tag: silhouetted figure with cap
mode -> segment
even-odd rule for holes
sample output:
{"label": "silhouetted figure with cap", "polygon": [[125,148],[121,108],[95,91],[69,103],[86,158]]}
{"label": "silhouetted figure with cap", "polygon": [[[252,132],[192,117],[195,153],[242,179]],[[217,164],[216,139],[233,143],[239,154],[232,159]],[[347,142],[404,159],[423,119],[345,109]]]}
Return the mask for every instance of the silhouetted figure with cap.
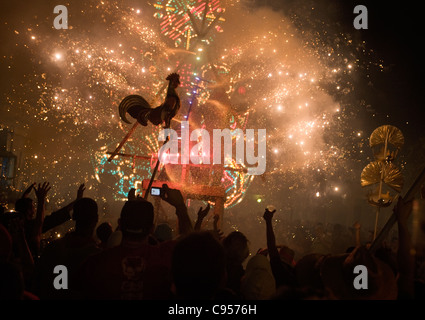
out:
{"label": "silhouetted figure with cap", "polygon": [[[81,289],[86,299],[119,300],[159,300],[172,298],[171,285],[171,260],[172,252],[176,244],[176,240],[170,240],[152,244],[149,239],[154,230],[154,209],[152,204],[142,198],[126,201],[123,207],[118,222],[122,235],[122,240],[119,245],[105,250],[100,253],[89,258],[81,269],[79,277]],[[186,233],[191,230],[190,220],[187,215],[187,210],[179,190],[165,188],[163,199],[175,207],[179,222],[180,232]]]}

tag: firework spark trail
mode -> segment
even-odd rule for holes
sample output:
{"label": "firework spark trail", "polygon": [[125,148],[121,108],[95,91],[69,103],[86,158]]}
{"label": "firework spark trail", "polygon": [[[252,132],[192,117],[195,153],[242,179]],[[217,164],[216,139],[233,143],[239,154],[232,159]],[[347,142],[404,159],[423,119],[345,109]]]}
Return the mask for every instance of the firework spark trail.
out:
{"label": "firework spark trail", "polygon": [[[247,108],[258,114],[256,127],[266,127],[270,133],[268,142],[271,150],[282,158],[281,170],[292,168],[303,168],[316,165],[322,167],[324,155],[333,156],[326,151],[327,146],[322,140],[324,130],[330,127],[332,117],[341,110],[339,104],[323,87],[331,84],[337,90],[344,90],[337,80],[340,73],[352,70],[355,61],[333,57],[335,51],[330,47],[321,50],[328,53],[324,56],[320,55],[305,44],[292,28],[290,23],[284,20],[281,15],[265,10],[246,14],[242,19],[237,19],[239,32],[230,36],[223,34],[223,39],[219,38],[218,42],[224,47],[221,60],[230,66],[229,79],[232,87],[227,91],[234,96],[239,96]],[[244,24],[239,21],[262,21],[261,25],[249,23]],[[237,28],[224,24],[225,29]],[[230,16],[229,21],[237,21]]]}
{"label": "firework spark trail", "polygon": [[[95,178],[87,155],[96,150],[103,150],[116,144],[127,130],[117,117],[116,105],[123,96],[133,93],[140,94],[152,100],[157,96],[162,100],[161,91],[165,76],[185,59],[196,59],[197,55],[174,48],[161,34],[158,21],[153,18],[153,8],[146,3],[139,8],[120,6],[113,2],[93,1],[81,8],[85,18],[93,23],[82,23],[54,38],[51,32],[39,31],[36,25],[15,31],[17,42],[23,41],[35,65],[33,72],[25,74],[20,85],[15,87],[4,97],[7,102],[8,126],[21,126],[29,134],[36,132],[40,127],[45,129],[45,133],[39,133],[26,143],[25,165],[20,171],[23,183],[37,179],[55,180],[64,183],[54,196],[61,202],[69,195],[69,187]],[[209,62],[201,61],[206,75],[211,69],[220,70],[220,82],[216,79],[210,83],[202,83],[204,92],[220,87],[227,93],[228,102],[219,104],[238,114],[248,112],[252,115],[246,127],[268,129],[269,161],[274,164],[269,173],[280,173],[307,168],[331,171],[335,169],[335,164],[343,158],[346,151],[323,140],[327,129],[337,130],[344,126],[347,116],[331,93],[336,92],[338,96],[350,94],[350,83],[339,81],[356,70],[356,59],[352,42],[340,42],[337,47],[322,42],[317,34],[300,36],[294,28],[289,18],[268,10],[250,12],[235,0],[226,11],[226,21],[221,26],[224,31],[217,34],[213,43],[208,46]],[[201,96],[197,109],[205,119],[205,123],[215,123],[213,114],[207,112],[209,93]],[[150,145],[143,137],[144,131],[130,141],[133,146],[147,146],[136,153],[152,152],[157,146]],[[128,160],[122,160],[120,164],[128,164]],[[26,115],[17,120],[16,115]]]}
{"label": "firework spark trail", "polygon": [[[51,42],[51,33],[38,33],[36,26],[15,32],[19,42],[24,37],[29,40],[25,45],[31,52],[31,59],[40,65],[31,73],[26,74],[21,84],[6,96],[9,111],[14,113],[9,117],[16,120],[12,127],[26,128],[29,132],[40,131],[36,128],[43,128],[49,138],[39,143],[37,136],[33,136],[34,141],[25,144],[26,151],[25,166],[22,170],[23,183],[36,179],[53,179],[59,182],[89,180],[93,175],[87,166],[87,156],[93,150],[98,150],[120,137],[125,130],[119,122],[116,114],[117,102],[128,93],[150,94],[152,102],[171,67],[164,68],[164,63],[168,63],[167,48],[150,26],[142,24],[138,11],[127,8],[122,9],[110,4],[93,2],[89,7],[82,8],[81,12],[92,12],[91,20],[107,28],[100,33],[102,37],[93,30],[82,25],[77,25],[67,33],[61,33],[56,42]],[[20,122],[24,113],[31,121]],[[114,21],[111,26],[102,21]],[[61,186],[69,189],[70,184]],[[132,140],[142,139],[136,136]]]}

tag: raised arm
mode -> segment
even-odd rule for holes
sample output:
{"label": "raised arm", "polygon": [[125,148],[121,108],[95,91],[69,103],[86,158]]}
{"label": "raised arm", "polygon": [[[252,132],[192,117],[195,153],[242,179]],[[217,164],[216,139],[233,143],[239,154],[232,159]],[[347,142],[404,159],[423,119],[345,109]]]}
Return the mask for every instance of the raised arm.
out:
{"label": "raised arm", "polygon": [[36,216],[35,218],[37,235],[41,237],[42,225],[44,221],[45,213],[45,205],[47,194],[48,192],[51,188],[48,182],[44,182],[42,185],[38,184],[38,189],[36,186],[35,190],[37,198],[37,207]]}
{"label": "raised arm", "polygon": [[274,214],[276,210],[270,211],[266,209],[263,215],[263,217],[266,223],[266,233],[267,245],[268,251],[270,258],[279,258],[280,260],[280,256],[276,245],[275,236],[272,224],[272,219]]}
{"label": "raised arm", "polygon": [[201,206],[197,214],[197,220],[195,224],[194,229],[195,231],[199,231],[201,228],[202,223],[204,219],[208,214],[210,209],[210,205],[209,202],[205,209],[201,209],[203,208]]}
{"label": "raised arm", "polygon": [[270,264],[274,277],[275,277],[276,287],[279,287],[285,285],[289,285],[291,286],[295,284],[295,279],[293,267],[282,260],[277,247],[276,243],[275,236],[272,224],[272,219],[274,214],[276,210],[271,211],[266,208],[263,217],[266,223],[267,251],[269,255]]}
{"label": "raised arm", "polygon": [[79,186],[77,193],[76,199],[71,202],[67,205],[60,209],[51,213],[50,215],[45,217],[43,222],[42,229],[42,233],[44,233],[53,228],[71,219],[71,213],[70,213],[73,208],[75,201],[82,198],[84,194],[85,188],[85,187],[84,183]]}
{"label": "raised arm", "polygon": [[187,211],[187,208],[180,190],[174,189],[169,188],[167,184],[163,184],[161,196],[162,199],[170,204],[175,207],[178,220],[178,225],[179,235],[184,235],[189,233],[193,231],[193,227]]}
{"label": "raised arm", "polygon": [[79,200],[79,199],[83,198],[85,189],[86,189],[84,183],[81,183],[77,191],[77,194],[76,199],[71,202],[66,206],[62,209],[68,210],[66,211],[71,211],[73,208],[75,201]]}
{"label": "raised arm", "polygon": [[29,195],[34,188],[35,190],[36,183],[31,184],[27,189],[26,189],[22,195],[21,199],[22,198],[28,198],[29,196]]}
{"label": "raised arm", "polygon": [[216,238],[220,241],[224,239],[224,233],[219,229],[218,224],[220,218],[219,214],[214,214],[213,219],[213,233]]}

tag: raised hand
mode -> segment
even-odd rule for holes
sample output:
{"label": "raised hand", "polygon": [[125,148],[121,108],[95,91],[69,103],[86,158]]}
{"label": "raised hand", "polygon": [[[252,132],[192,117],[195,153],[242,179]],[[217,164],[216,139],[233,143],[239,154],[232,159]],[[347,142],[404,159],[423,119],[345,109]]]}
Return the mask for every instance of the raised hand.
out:
{"label": "raised hand", "polygon": [[42,230],[45,214],[45,207],[46,197],[48,192],[51,188],[48,182],[44,182],[41,186],[40,182],[38,185],[38,189],[36,186],[35,191],[37,198],[37,209],[36,213],[34,230],[36,231],[36,239],[35,239],[37,246],[37,247],[39,251]]}
{"label": "raised hand", "polygon": [[173,206],[177,208],[178,207],[186,207],[185,202],[181,193],[180,190],[176,189],[169,188],[167,184],[163,184],[162,189],[163,187],[163,191],[161,194],[161,199],[167,202]]}
{"label": "raised hand", "polygon": [[80,185],[78,190],[77,193],[77,199],[79,199],[83,198],[84,192],[86,188],[85,189],[85,185],[84,183]]}
{"label": "raised hand", "polygon": [[218,224],[219,218],[220,218],[218,214],[214,214],[213,221],[214,230],[218,230]]}
{"label": "raised hand", "polygon": [[214,214],[213,219],[213,230],[215,235],[218,240],[222,240],[225,237],[224,232],[221,231],[218,227],[218,222],[220,218],[221,217],[217,214]]}
{"label": "raised hand", "polygon": [[35,189],[36,195],[38,200],[44,200],[46,197],[48,192],[51,188],[48,182],[44,182],[42,185],[38,184],[38,188],[35,187]]}
{"label": "raised hand", "polygon": [[162,184],[162,191],[160,195],[161,199],[165,201],[174,206],[176,210],[176,214],[178,218],[178,230],[179,235],[183,235],[193,231],[192,223],[189,216],[187,212],[187,208],[182,194],[180,190],[176,189],[169,188],[167,184]]}
{"label": "raised hand", "polygon": [[34,183],[30,185],[24,192],[22,196],[22,198],[27,198],[32,190],[34,187],[35,189],[36,183]]}
{"label": "raised hand", "polygon": [[276,209],[272,211],[270,211],[266,208],[264,213],[263,216],[263,217],[266,222],[270,222],[272,220],[273,216],[276,211]]}
{"label": "raised hand", "polygon": [[202,207],[200,207],[198,213],[197,213],[199,221],[200,220],[201,220],[205,218],[208,214],[210,209],[210,205],[209,202],[205,209],[202,209]]}
{"label": "raised hand", "polygon": [[203,219],[206,217],[210,209],[210,204],[208,203],[207,207],[204,209],[203,210],[201,206],[197,214],[198,217],[194,227],[195,230],[200,230]]}

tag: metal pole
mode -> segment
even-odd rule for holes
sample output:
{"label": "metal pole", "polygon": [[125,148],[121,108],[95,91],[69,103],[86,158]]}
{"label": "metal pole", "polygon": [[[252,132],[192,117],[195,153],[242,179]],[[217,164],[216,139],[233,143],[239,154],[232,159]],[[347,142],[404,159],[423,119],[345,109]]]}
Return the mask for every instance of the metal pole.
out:
{"label": "metal pole", "polygon": [[[382,242],[386,237],[391,229],[397,221],[396,214],[393,212],[389,219],[382,229],[380,233],[377,237],[372,243],[369,250],[373,253],[379,248]],[[403,199],[405,201],[409,201],[413,199],[416,194],[420,189],[422,185],[425,181],[425,166],[421,172],[416,179],[405,195]]]}
{"label": "metal pole", "polygon": [[[158,154],[158,160],[157,158],[156,164],[147,188],[144,195],[144,199],[147,200],[149,193],[155,177],[156,173],[157,173],[160,162],[160,159]],[[169,136],[168,135],[163,145],[165,145],[169,140]]]}
{"label": "metal pole", "polygon": [[374,231],[373,240],[375,240],[377,233],[378,218],[380,211],[380,207],[378,206],[376,211],[375,224]]}

